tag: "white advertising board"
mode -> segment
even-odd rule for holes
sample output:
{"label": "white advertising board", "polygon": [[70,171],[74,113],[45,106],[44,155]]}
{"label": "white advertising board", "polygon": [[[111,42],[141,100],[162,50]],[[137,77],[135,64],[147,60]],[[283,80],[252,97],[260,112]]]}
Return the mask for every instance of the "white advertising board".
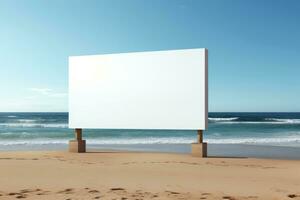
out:
{"label": "white advertising board", "polygon": [[112,54],[80,56],[73,56],[69,57],[69,128],[126,129],[158,129],[181,130],[206,130],[208,121],[208,57],[206,49],[192,49],[145,52]]}

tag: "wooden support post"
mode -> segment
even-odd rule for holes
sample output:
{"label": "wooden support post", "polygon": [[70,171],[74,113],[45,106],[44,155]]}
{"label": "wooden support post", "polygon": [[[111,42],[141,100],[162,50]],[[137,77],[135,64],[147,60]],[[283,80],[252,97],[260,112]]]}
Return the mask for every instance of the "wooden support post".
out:
{"label": "wooden support post", "polygon": [[197,141],[196,143],[192,143],[192,156],[201,157],[207,157],[207,143],[203,143],[203,130],[197,130]]}
{"label": "wooden support post", "polygon": [[76,140],[82,140],[82,129],[75,129],[75,136]]}
{"label": "wooden support post", "polygon": [[86,152],[86,141],[84,140],[82,140],[82,129],[76,128],[75,131],[75,140],[70,140],[69,143],[69,152],[81,153]]}
{"label": "wooden support post", "polygon": [[203,131],[202,130],[198,130],[197,133],[198,134],[197,139],[198,144],[199,143],[203,143]]}

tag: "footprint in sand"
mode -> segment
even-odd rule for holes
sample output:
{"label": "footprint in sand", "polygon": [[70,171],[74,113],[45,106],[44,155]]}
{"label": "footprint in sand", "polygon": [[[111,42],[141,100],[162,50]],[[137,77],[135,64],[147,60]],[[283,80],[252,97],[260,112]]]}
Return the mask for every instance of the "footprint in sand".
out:
{"label": "footprint in sand", "polygon": [[32,193],[37,192],[42,190],[40,189],[22,189],[24,190],[20,190],[20,193],[24,194],[27,193]]}
{"label": "footprint in sand", "polygon": [[8,193],[9,196],[20,195],[20,193],[12,192]]}
{"label": "footprint in sand", "polygon": [[91,194],[98,193],[100,192],[97,190],[91,190],[89,191],[87,192],[89,193],[93,193]]}
{"label": "footprint in sand", "polygon": [[212,194],[208,193],[204,192],[206,193],[201,193],[201,195],[200,199],[207,199],[209,195],[210,196]]}
{"label": "footprint in sand", "polygon": [[122,188],[110,188],[111,191],[124,191],[126,189]]}
{"label": "footprint in sand", "polygon": [[288,194],[290,195],[286,195],[290,198],[295,198],[300,197],[300,195],[292,194]]}
{"label": "footprint in sand", "polygon": [[22,194],[15,197],[19,199],[20,199],[28,197],[26,195]]}
{"label": "footprint in sand", "polygon": [[221,198],[229,200],[235,200],[237,199],[231,196],[224,196]]}
{"label": "footprint in sand", "polygon": [[74,189],[70,188],[68,188],[62,191],[57,192],[57,193],[62,194],[72,194]]}
{"label": "footprint in sand", "polygon": [[29,189],[24,189],[19,191],[21,192],[19,193],[28,193],[33,191]]}
{"label": "footprint in sand", "polygon": [[39,193],[35,194],[41,196],[42,195],[46,195],[46,193],[44,192]]}
{"label": "footprint in sand", "polygon": [[177,195],[181,193],[173,191],[172,191],[165,191],[165,192],[173,195]]}

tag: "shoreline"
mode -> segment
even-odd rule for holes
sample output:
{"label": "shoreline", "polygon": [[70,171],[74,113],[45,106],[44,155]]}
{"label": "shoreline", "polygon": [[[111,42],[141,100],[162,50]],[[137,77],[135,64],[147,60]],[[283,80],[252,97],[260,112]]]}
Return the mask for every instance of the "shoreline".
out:
{"label": "shoreline", "polygon": [[[208,156],[213,157],[236,157],[259,158],[273,159],[288,160],[300,160],[300,147],[275,146],[267,145],[260,145],[238,144],[208,144]],[[90,151],[100,150],[107,151],[116,151],[137,152],[144,153],[148,152],[165,153],[190,154],[191,150],[191,144],[138,144],[122,145],[118,144],[108,145],[93,145],[89,144],[87,139],[87,150]],[[22,151],[24,152],[29,151],[68,151],[68,144],[54,144],[52,145],[23,145],[0,146],[0,152],[13,151],[11,152]]]}

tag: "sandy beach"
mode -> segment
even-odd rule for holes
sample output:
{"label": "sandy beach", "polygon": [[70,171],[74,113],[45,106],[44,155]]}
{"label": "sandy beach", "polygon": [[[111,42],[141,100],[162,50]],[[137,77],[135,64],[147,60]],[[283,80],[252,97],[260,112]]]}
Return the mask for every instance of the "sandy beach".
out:
{"label": "sandy beach", "polygon": [[245,158],[223,158],[219,157],[209,158],[196,158],[186,154],[147,153],[129,152],[100,152],[96,151],[82,154],[49,151],[15,152],[0,152],[0,199],[61,199],[65,200],[86,199],[130,199],[134,200],[143,199],[265,199],[300,199],[300,161],[294,160],[280,160]]}

